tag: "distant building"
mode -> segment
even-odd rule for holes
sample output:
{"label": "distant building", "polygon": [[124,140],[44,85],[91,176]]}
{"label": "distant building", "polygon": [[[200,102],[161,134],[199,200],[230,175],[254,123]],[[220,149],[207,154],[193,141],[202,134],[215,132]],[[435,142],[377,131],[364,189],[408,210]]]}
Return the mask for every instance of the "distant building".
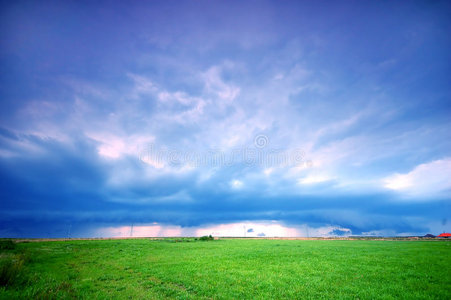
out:
{"label": "distant building", "polygon": [[443,233],[439,235],[436,237],[445,238],[450,238],[451,237],[451,233]]}
{"label": "distant building", "polygon": [[430,238],[435,238],[435,235],[431,234],[427,234],[423,237]]}

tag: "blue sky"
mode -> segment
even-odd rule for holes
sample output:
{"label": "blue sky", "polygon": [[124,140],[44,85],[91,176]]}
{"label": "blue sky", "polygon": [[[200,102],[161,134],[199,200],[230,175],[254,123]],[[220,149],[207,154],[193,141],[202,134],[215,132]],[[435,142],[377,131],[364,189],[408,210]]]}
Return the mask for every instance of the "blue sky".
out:
{"label": "blue sky", "polygon": [[451,38],[451,5],[446,1],[336,1],[151,1],[43,2],[16,1],[1,3],[0,26],[0,235],[20,237],[191,235],[204,234],[262,236],[398,235],[434,233],[451,230]]}

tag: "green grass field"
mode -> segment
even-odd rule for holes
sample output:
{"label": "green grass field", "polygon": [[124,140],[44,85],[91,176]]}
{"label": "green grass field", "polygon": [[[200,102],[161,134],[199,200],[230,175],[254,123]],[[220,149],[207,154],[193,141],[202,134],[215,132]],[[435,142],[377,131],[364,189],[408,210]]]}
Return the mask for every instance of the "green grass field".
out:
{"label": "green grass field", "polygon": [[57,298],[110,299],[114,298],[143,299],[177,298],[182,299],[267,299],[272,298],[301,299],[335,298],[350,299],[393,299],[397,298],[412,299],[451,299],[451,242],[447,241],[299,240],[273,240],[225,239],[214,241],[196,241],[187,238],[182,243],[171,239],[158,240],[140,239],[124,240],[98,240],[19,243],[12,247],[4,246],[0,253],[1,275],[0,298],[8,299],[21,298],[39,298],[50,299]]}

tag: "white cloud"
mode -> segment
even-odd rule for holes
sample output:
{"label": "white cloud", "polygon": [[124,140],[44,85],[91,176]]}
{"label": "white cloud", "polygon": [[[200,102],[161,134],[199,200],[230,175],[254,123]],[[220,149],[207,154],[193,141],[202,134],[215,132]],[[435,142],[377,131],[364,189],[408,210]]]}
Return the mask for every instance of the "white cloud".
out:
{"label": "white cloud", "polygon": [[303,184],[315,184],[325,182],[330,180],[333,179],[329,177],[324,175],[310,175],[308,176],[307,176],[298,180],[298,183]]}
{"label": "white cloud", "polygon": [[231,187],[235,189],[238,189],[242,187],[243,186],[243,182],[239,180],[235,180],[237,179],[233,180],[230,183]]}
{"label": "white cloud", "polygon": [[437,160],[427,163],[419,165],[409,172],[404,174],[397,173],[383,179],[382,183],[385,188],[399,192],[409,197],[422,198],[427,198],[445,195],[443,194],[451,189],[451,158],[446,158],[441,160]]}
{"label": "white cloud", "polygon": [[[99,144],[97,148],[99,155],[111,159],[117,159],[125,155],[138,156],[140,153],[140,148],[154,142],[155,138],[152,136],[143,136],[139,135],[125,136],[114,135],[106,132],[90,132],[85,134],[90,138],[98,142]],[[144,162],[151,164],[154,162],[148,161]],[[155,167],[159,167],[155,163],[154,164]]]}
{"label": "white cloud", "polygon": [[156,92],[158,90],[156,86],[149,78],[135,74],[128,73],[128,77],[132,79],[134,83],[134,88],[131,94],[128,94],[133,97],[137,97],[141,94],[147,94]]}
{"label": "white cloud", "polygon": [[222,78],[221,79],[221,74],[222,68],[218,66],[214,66],[207,70],[204,74],[205,86],[207,91],[215,95],[223,100],[232,101],[238,96],[240,92],[240,88],[228,83],[224,82]]}
{"label": "white cloud", "polygon": [[[139,99],[143,96],[154,96],[159,101],[160,107],[160,113],[155,115],[155,119],[157,119],[159,123],[168,123],[175,122],[183,124],[192,121],[199,121],[199,118],[203,115],[205,106],[207,105],[207,101],[199,97],[194,97],[182,91],[169,91],[159,86],[147,77],[135,74],[128,74],[128,77],[132,79],[134,84],[133,89],[128,92],[128,96],[132,98]],[[184,109],[178,112],[174,111],[174,107],[178,104],[184,105]]]}
{"label": "white cloud", "polygon": [[[300,236],[298,230],[293,227],[287,227],[282,225],[275,221],[271,222],[247,222],[239,223],[221,224],[213,226],[207,227],[201,227],[196,230],[196,236],[210,235],[217,236],[242,237],[244,236],[249,237],[255,237],[259,234],[264,233],[264,237],[295,237]],[[248,232],[249,229],[253,229],[253,232]]]}
{"label": "white cloud", "polygon": [[209,226],[203,226],[185,227],[160,224],[155,222],[151,224],[138,224],[126,226],[106,227],[101,227],[96,229],[94,235],[101,237],[168,237],[191,236],[202,236],[209,235],[221,237],[265,237],[269,238],[274,237],[284,237],[288,238],[301,237],[325,237],[334,236],[334,230],[340,231],[342,236],[347,236],[352,234],[350,229],[337,226],[310,227],[306,225],[302,225],[291,227],[284,225],[277,221],[254,221],[252,222],[240,222],[236,223],[220,224]]}
{"label": "white cloud", "polygon": [[274,170],[274,168],[268,168],[264,169],[263,173],[267,176],[271,175],[271,174]]}
{"label": "white cloud", "polygon": [[159,225],[155,223],[151,225],[144,225],[132,226],[134,225],[127,226],[107,227],[103,227],[99,228],[95,231],[94,235],[100,237],[173,237],[182,236],[182,228],[179,226]]}

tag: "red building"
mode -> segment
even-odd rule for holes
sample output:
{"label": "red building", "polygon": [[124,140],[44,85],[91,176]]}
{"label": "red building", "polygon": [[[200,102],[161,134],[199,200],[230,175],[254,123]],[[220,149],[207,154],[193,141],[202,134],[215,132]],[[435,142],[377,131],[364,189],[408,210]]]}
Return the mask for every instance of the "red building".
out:
{"label": "red building", "polygon": [[443,237],[447,238],[451,237],[451,233],[443,233],[437,236],[438,237]]}

